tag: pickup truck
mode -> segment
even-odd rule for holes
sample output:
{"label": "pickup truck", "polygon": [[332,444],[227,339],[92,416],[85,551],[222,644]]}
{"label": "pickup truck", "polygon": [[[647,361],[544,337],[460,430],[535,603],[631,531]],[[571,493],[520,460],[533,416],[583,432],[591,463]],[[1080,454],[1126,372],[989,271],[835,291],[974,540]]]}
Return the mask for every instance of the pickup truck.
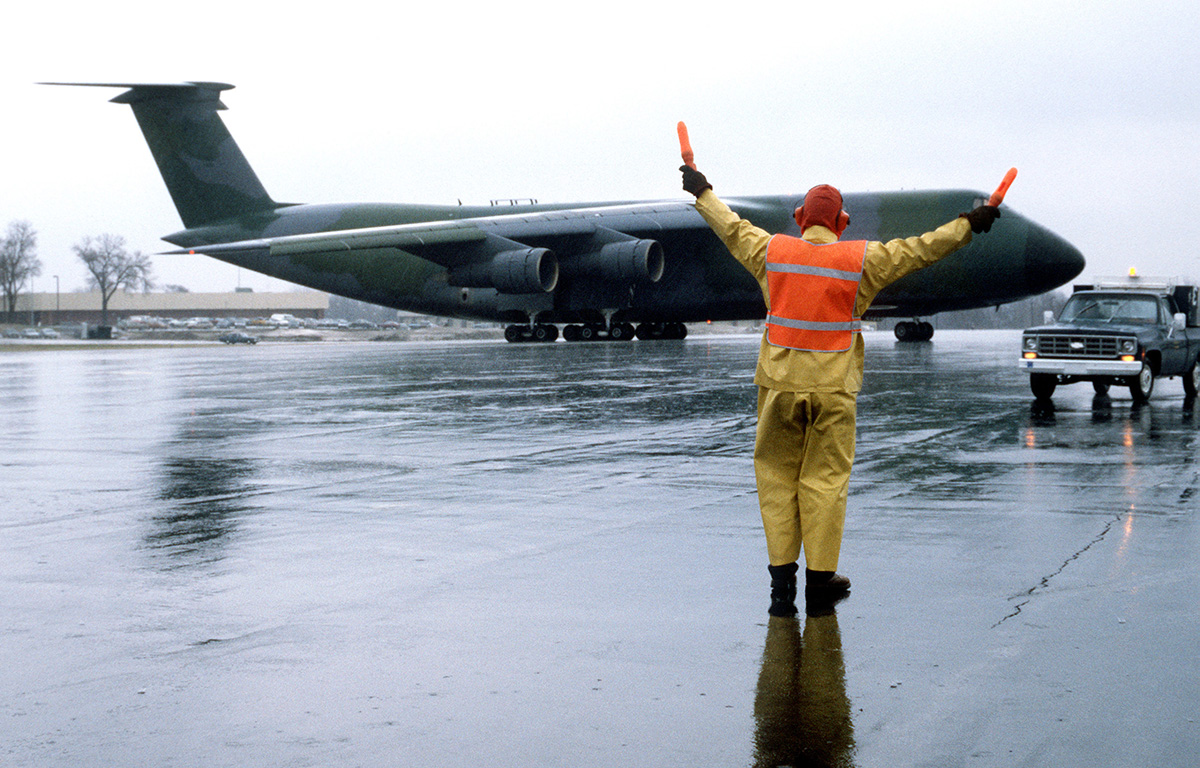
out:
{"label": "pickup truck", "polygon": [[1037,399],[1050,399],[1057,386],[1083,381],[1091,381],[1096,393],[1104,396],[1113,384],[1127,386],[1136,403],[1149,400],[1156,378],[1182,376],[1186,398],[1194,398],[1200,386],[1200,323],[1197,286],[1131,279],[1076,287],[1055,322],[1048,311],[1045,325],[1023,330],[1019,368],[1029,373],[1032,392]]}

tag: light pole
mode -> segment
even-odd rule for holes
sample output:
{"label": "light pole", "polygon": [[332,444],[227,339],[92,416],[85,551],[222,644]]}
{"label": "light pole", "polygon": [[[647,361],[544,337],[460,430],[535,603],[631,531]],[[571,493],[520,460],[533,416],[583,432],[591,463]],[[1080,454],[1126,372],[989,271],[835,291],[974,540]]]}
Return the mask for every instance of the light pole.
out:
{"label": "light pole", "polygon": [[58,275],[54,275],[56,286],[56,308],[54,320],[57,324],[60,319],[60,298],[59,277]]}

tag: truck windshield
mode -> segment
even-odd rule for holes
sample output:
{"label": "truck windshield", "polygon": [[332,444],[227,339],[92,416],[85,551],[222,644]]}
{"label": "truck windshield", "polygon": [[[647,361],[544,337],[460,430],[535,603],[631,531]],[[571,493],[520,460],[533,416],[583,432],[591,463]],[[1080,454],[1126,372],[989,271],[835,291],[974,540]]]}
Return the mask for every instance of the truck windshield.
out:
{"label": "truck windshield", "polygon": [[1106,295],[1091,294],[1087,295],[1076,294],[1069,299],[1060,316],[1060,322],[1091,322],[1129,324],[1154,324],[1159,321],[1157,300],[1150,296]]}

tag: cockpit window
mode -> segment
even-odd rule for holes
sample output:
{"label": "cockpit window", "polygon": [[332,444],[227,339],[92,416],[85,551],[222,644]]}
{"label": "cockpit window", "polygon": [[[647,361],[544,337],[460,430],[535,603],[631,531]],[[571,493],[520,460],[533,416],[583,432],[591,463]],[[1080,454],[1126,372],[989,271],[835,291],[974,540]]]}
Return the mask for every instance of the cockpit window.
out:
{"label": "cockpit window", "polygon": [[1159,302],[1152,296],[1104,295],[1072,295],[1061,314],[1060,320],[1064,322],[1091,322],[1125,324],[1154,324],[1160,322],[1159,313]]}

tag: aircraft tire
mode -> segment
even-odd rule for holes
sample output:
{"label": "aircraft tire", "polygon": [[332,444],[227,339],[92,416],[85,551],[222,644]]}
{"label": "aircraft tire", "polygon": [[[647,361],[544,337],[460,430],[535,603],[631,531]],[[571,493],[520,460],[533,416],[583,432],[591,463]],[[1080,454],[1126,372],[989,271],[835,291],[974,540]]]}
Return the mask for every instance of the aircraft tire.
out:
{"label": "aircraft tire", "polygon": [[925,322],[917,322],[903,321],[896,324],[894,328],[894,333],[898,341],[905,342],[914,342],[927,341],[931,340],[934,334],[934,329],[931,323]]}
{"label": "aircraft tire", "polygon": [[513,343],[524,341],[527,337],[525,333],[525,327],[518,325],[510,325],[505,328],[504,335],[506,341]]}
{"label": "aircraft tire", "polygon": [[1051,398],[1057,386],[1058,382],[1057,376],[1053,374],[1039,373],[1034,373],[1030,375],[1030,382],[1031,390],[1037,400],[1047,400]]}
{"label": "aircraft tire", "polygon": [[545,343],[550,343],[557,340],[559,333],[556,326],[548,324],[538,324],[533,328],[532,340],[536,342]]}
{"label": "aircraft tire", "polygon": [[609,338],[615,341],[631,341],[635,334],[635,330],[633,326],[627,323],[613,323],[609,329]]}
{"label": "aircraft tire", "polygon": [[641,323],[636,327],[635,332],[636,338],[640,340],[650,340],[658,337],[662,334],[656,332],[656,325],[649,323]]}
{"label": "aircraft tire", "polygon": [[669,338],[679,340],[685,339],[687,335],[687,326],[683,323],[668,323]]}
{"label": "aircraft tire", "polygon": [[1102,396],[1108,394],[1111,386],[1111,383],[1107,381],[1101,381],[1097,380],[1092,382],[1094,393]]}
{"label": "aircraft tire", "polygon": [[579,341],[579,325],[568,325],[563,328],[562,336],[567,342],[574,342]]}
{"label": "aircraft tire", "polygon": [[577,340],[586,342],[595,340],[596,336],[596,327],[591,324],[580,326],[577,336]]}

